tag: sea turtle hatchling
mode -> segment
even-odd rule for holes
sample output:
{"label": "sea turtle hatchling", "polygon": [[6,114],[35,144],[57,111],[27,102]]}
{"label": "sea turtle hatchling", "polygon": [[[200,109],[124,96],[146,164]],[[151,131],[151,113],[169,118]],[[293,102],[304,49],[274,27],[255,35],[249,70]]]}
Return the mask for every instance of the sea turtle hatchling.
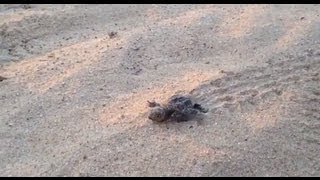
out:
{"label": "sea turtle hatchling", "polygon": [[187,121],[191,118],[195,116],[199,112],[203,113],[207,113],[209,109],[203,108],[200,104],[194,103],[193,103],[190,97],[183,95],[175,95],[171,97],[170,97],[168,101],[164,105],[160,105],[160,104],[153,101],[153,102],[148,101],[148,106],[152,108],[149,113],[148,118],[153,121],[160,122],[166,121],[172,119],[170,120],[174,120],[178,122]]}

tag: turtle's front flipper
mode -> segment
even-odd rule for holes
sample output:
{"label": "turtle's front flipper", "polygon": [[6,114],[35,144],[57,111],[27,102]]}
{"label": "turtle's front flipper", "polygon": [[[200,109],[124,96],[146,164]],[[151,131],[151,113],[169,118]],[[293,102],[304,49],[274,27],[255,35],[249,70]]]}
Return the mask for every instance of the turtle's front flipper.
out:
{"label": "turtle's front flipper", "polygon": [[170,119],[175,121],[179,123],[180,122],[188,121],[189,119],[187,115],[183,113],[177,111],[172,114]]}
{"label": "turtle's front flipper", "polygon": [[203,113],[207,113],[208,111],[209,110],[203,107],[199,104],[195,103],[197,104],[194,104],[193,108],[198,110]]}
{"label": "turtle's front flipper", "polygon": [[155,102],[156,101],[149,102],[151,101],[147,101],[148,105],[147,103],[148,107],[153,107],[160,106],[160,104]]}
{"label": "turtle's front flipper", "polygon": [[181,111],[175,111],[171,116],[172,119],[178,122],[181,122],[188,121],[195,117],[198,113],[198,111],[196,109],[192,108],[186,108]]}

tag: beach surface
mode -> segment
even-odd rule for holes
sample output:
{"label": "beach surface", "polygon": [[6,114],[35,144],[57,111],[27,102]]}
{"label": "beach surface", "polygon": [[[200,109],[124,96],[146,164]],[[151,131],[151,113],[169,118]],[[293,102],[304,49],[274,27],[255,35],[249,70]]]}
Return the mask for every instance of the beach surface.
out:
{"label": "beach surface", "polygon": [[[0,176],[320,176],[320,5],[207,5],[93,5],[37,5],[1,4],[0,12]],[[187,122],[154,123],[147,118],[148,108],[145,103],[152,100],[163,103],[175,93],[190,93],[197,102],[209,109],[208,113]]]}

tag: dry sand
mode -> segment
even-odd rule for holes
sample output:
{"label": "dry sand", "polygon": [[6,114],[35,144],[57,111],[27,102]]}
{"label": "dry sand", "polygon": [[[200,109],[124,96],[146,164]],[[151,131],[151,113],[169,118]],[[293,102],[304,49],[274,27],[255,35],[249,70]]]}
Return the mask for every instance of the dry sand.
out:
{"label": "dry sand", "polygon": [[[0,5],[0,76],[5,77],[0,82],[0,176],[320,176],[320,5],[29,5]],[[210,110],[201,121],[196,120],[180,123],[156,124],[146,118],[146,100],[162,101],[177,92],[189,92],[202,104]]]}

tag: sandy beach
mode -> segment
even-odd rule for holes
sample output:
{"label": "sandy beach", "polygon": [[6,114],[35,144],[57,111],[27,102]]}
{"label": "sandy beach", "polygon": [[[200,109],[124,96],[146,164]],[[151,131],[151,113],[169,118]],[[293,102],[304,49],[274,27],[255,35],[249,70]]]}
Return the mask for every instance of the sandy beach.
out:
{"label": "sandy beach", "polygon": [[[0,12],[0,176],[7,176],[290,176],[320,176],[320,5],[224,5],[220,4],[186,5],[124,5],[87,5],[1,4]],[[149,109],[146,105],[148,100],[163,103],[175,93],[189,93],[197,101],[210,110],[200,118],[184,122],[154,123],[146,117]]]}

